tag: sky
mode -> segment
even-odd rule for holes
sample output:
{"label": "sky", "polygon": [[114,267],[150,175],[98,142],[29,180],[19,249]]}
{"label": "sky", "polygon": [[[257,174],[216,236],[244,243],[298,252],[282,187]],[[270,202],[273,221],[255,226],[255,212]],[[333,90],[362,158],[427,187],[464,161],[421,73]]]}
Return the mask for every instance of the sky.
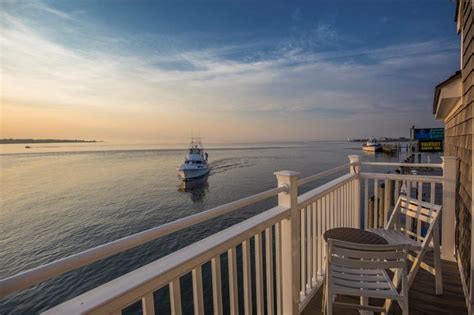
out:
{"label": "sky", "polygon": [[435,85],[459,70],[459,41],[454,22],[455,3],[449,0],[273,1],[131,1],[93,0],[48,1],[4,0],[0,2],[0,102],[0,138],[44,138],[149,141],[166,143],[186,142],[191,135],[203,137],[205,142],[239,142],[337,140],[356,137],[407,136],[412,125],[423,127],[439,126],[431,112]]}

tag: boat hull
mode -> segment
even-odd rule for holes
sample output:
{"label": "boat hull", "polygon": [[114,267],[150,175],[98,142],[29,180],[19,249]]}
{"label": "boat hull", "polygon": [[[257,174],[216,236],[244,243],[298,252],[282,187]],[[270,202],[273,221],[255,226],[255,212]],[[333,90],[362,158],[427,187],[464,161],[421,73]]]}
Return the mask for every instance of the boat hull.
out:
{"label": "boat hull", "polygon": [[202,177],[208,174],[209,173],[209,169],[207,168],[203,168],[201,169],[178,169],[178,175],[181,179],[186,180],[190,180]]}
{"label": "boat hull", "polygon": [[363,150],[367,152],[378,152],[382,150],[382,147],[380,146],[363,146],[362,149]]}

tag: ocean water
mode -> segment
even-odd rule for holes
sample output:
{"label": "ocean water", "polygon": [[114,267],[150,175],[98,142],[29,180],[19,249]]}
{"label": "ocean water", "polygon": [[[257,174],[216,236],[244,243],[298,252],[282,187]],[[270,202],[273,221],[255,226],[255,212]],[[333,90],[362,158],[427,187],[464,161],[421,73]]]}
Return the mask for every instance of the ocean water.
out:
{"label": "ocean water", "polygon": [[[390,157],[383,154],[363,154],[359,143],[337,142],[305,142],[301,143],[275,143],[244,145],[213,145],[208,148],[211,171],[208,177],[200,181],[185,184],[176,178],[176,166],[183,161],[187,151],[180,146],[133,145],[85,144],[32,145],[32,149],[27,150],[18,145],[3,145],[0,150],[0,279],[107,242],[275,187],[276,183],[274,172],[280,170],[298,171],[305,177],[347,163],[349,154],[359,154],[365,160],[402,161],[403,155]],[[12,296],[0,300],[0,314],[33,314],[52,307],[77,295],[115,278],[273,206],[277,203],[274,198],[182,231],[50,280]],[[328,178],[300,188],[304,191],[325,182]],[[183,294],[183,304],[191,304],[190,295]]]}

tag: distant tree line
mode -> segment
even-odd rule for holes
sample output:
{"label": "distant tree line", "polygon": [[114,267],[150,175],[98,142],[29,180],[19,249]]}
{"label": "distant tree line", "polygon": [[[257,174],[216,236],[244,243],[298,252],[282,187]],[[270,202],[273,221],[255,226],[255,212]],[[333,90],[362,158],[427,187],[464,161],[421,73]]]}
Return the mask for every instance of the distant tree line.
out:
{"label": "distant tree line", "polygon": [[98,141],[94,140],[90,140],[68,139],[13,139],[9,138],[11,139],[0,139],[0,144],[19,144],[40,143],[87,143],[100,142]]}

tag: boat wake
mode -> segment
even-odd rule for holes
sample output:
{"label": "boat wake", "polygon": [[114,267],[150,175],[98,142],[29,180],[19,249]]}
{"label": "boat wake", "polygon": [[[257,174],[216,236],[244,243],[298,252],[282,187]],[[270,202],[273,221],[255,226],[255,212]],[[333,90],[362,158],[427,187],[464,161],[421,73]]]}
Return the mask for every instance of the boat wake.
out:
{"label": "boat wake", "polygon": [[249,161],[248,159],[228,158],[224,158],[226,159],[215,160],[209,164],[210,166],[210,175],[214,174],[221,173],[234,169],[241,168],[250,167],[256,164],[255,162]]}

